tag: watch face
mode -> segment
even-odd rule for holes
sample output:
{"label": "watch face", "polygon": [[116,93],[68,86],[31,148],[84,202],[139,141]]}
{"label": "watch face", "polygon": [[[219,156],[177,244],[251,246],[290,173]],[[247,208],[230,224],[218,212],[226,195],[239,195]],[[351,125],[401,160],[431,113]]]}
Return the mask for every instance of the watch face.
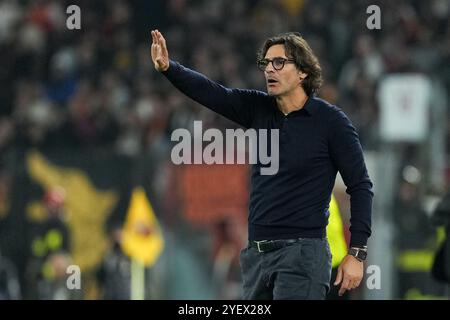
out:
{"label": "watch face", "polygon": [[365,260],[367,256],[367,252],[363,251],[364,250],[359,250],[358,255],[358,256],[361,260]]}
{"label": "watch face", "polygon": [[352,248],[349,250],[349,254],[353,256],[359,260],[364,261],[366,259],[367,255],[367,251],[358,249],[359,248]]}

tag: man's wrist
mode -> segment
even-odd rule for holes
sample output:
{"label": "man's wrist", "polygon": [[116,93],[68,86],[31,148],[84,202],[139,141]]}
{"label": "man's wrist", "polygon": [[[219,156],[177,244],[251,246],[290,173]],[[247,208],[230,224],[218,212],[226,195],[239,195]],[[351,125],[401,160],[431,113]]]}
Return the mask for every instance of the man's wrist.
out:
{"label": "man's wrist", "polygon": [[163,67],[160,71],[162,73],[167,72],[170,66],[170,63],[167,64],[167,65]]}
{"label": "man's wrist", "polygon": [[160,70],[161,73],[163,74],[167,74],[172,64],[176,64],[175,63],[174,61],[169,59],[169,62],[164,70]]}

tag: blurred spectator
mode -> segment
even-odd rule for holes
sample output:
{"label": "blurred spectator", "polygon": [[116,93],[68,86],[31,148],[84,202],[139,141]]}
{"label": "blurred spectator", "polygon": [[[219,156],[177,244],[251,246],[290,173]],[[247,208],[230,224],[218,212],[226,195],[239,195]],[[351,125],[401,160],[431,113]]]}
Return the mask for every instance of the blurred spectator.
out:
{"label": "blurred spectator", "polygon": [[445,237],[440,246],[436,254],[433,265],[432,272],[433,277],[437,280],[445,283],[450,284],[450,190],[443,198],[440,202],[434,213],[433,218],[434,221],[437,226],[443,226],[445,230]]}
{"label": "blurred spectator", "polygon": [[214,227],[213,234],[213,272],[212,274],[214,283],[218,290],[219,294],[218,299],[241,299],[241,275],[239,261],[239,253],[243,246],[242,242],[239,236],[235,231],[236,227],[231,220],[224,219],[217,222]]}
{"label": "blurred spectator", "polygon": [[64,252],[58,252],[54,253],[51,253],[47,258],[42,268],[42,278],[39,279],[37,283],[37,298],[44,300],[70,300],[82,298],[80,290],[71,290],[67,285],[67,271],[69,266],[73,264],[72,260],[69,254]]}
{"label": "blurred spectator", "polygon": [[32,228],[30,245],[31,247],[31,256],[27,272],[30,298],[45,299],[70,299],[76,292],[68,289],[66,285],[66,273],[67,267],[71,264],[70,249],[70,236],[68,228],[64,220],[64,211],[65,191],[58,186],[47,191],[43,198],[43,204],[46,214],[46,216],[43,221],[35,224]]}
{"label": "blurred spectator", "polygon": [[107,300],[129,300],[131,297],[131,261],[122,251],[121,247],[122,231],[121,227],[115,227],[117,228],[112,228],[109,234],[109,249],[105,256],[101,265],[97,272],[97,277],[101,290],[101,298]]}
{"label": "blurred spectator", "polygon": [[4,256],[3,257],[0,251],[0,300],[16,300],[21,298],[20,288],[18,276],[16,269],[10,260]]}

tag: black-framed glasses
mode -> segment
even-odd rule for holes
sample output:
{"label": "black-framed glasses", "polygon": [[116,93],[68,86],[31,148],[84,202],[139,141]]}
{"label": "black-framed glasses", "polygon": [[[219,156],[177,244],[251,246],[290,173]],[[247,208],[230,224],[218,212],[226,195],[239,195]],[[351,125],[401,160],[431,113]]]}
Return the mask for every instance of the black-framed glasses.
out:
{"label": "black-framed glasses", "polygon": [[258,68],[262,71],[265,71],[269,63],[272,63],[273,68],[278,71],[284,68],[285,63],[292,63],[296,60],[290,59],[288,59],[280,57],[276,57],[276,58],[269,60],[271,59],[262,59],[257,62],[257,64]]}

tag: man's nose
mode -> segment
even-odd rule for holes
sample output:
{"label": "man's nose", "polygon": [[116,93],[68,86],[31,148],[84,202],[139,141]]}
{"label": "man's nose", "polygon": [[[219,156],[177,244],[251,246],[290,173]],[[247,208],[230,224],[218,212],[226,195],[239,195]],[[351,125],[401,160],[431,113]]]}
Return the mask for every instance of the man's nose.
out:
{"label": "man's nose", "polygon": [[273,65],[270,61],[266,67],[265,71],[268,72],[270,71],[273,72],[276,70],[273,68]]}
{"label": "man's nose", "polygon": [[268,73],[274,73],[275,71],[275,70],[272,65],[272,63],[270,63],[266,66],[265,71],[266,75]]}

